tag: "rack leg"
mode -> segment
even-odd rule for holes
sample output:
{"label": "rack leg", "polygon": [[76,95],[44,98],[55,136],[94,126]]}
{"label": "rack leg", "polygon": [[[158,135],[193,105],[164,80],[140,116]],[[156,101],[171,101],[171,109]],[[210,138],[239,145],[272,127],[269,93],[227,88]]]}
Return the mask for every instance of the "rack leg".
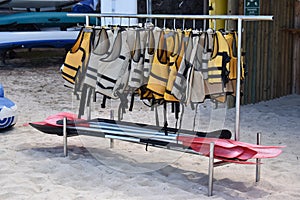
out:
{"label": "rack leg", "polygon": [[[110,148],[114,148],[114,139],[110,139]],[[113,120],[114,118],[114,110],[111,110],[110,115],[110,119]]]}
{"label": "rack leg", "polygon": [[210,144],[209,164],[209,168],[208,175],[209,173],[208,189],[208,196],[212,196],[213,186],[213,177],[214,161],[214,144],[212,141]]}
{"label": "rack leg", "polygon": [[[260,165],[261,159],[256,159],[256,182],[259,182],[260,181],[261,167],[261,163]],[[260,145],[261,143],[261,133],[257,133],[257,144]]]}
{"label": "rack leg", "polygon": [[67,141],[67,130],[66,128],[67,124],[67,120],[65,116],[63,119],[63,137],[64,151],[64,156],[66,157],[68,156]]}

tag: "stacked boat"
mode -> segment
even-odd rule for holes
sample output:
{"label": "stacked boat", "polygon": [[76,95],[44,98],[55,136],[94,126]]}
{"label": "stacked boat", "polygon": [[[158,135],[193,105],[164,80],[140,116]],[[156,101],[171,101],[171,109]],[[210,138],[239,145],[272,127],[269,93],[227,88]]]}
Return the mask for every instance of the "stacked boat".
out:
{"label": "stacked boat", "polygon": [[[0,7],[2,11],[0,15],[0,52],[4,62],[6,52],[19,48],[62,48],[69,49],[73,45],[77,38],[80,27],[84,25],[86,22],[84,18],[72,17],[68,17],[66,12],[62,12],[60,9],[71,6],[82,7],[82,3],[79,5],[76,4],[81,0],[66,0],[60,1],[54,0],[50,1],[42,0],[6,0],[4,1],[0,1]],[[41,9],[46,9],[46,11],[40,12],[26,12],[30,10],[33,8],[37,11],[41,11]],[[91,26],[96,24],[96,18],[91,18],[90,22]],[[25,12],[21,10],[25,8]]]}

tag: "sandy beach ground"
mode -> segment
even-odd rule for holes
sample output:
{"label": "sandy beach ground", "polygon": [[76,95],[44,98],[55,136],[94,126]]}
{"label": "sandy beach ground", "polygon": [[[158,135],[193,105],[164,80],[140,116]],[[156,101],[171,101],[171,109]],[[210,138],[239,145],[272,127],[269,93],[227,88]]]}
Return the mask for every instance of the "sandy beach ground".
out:
{"label": "sandy beach ground", "polygon": [[[18,51],[16,58],[7,60],[7,66],[0,68],[0,81],[5,90],[5,96],[15,102],[18,107],[18,121],[14,128],[0,133],[0,199],[37,199],[102,199],[162,199],[166,200],[197,199],[300,199],[300,95],[292,95],[269,101],[241,107],[241,141],[252,143],[256,143],[256,133],[260,132],[262,136],[262,143],[266,145],[281,145],[286,146],[279,157],[271,159],[262,159],[261,182],[255,183],[255,166],[232,164],[215,168],[213,197],[207,197],[208,172],[208,159],[202,156],[189,154],[151,147],[145,152],[145,146],[115,140],[114,148],[109,148],[109,139],[81,136],[69,138],[68,143],[69,153],[68,157],[63,157],[63,142],[62,137],[42,133],[25,124],[31,122],[42,121],[49,115],[64,111],[77,112],[77,106],[70,89],[64,87],[59,69],[64,59],[64,51],[55,49],[45,50],[37,50],[33,49],[32,52]],[[212,104],[200,105],[196,118],[196,129],[210,130],[224,127],[234,132],[235,110],[223,108],[214,109]],[[154,118],[154,114],[140,102],[136,102],[133,113],[124,114],[124,120],[150,123]],[[114,102],[109,102],[105,110],[96,105],[93,111],[93,116],[98,117],[104,116],[109,117],[110,109],[115,107]],[[190,128],[194,115],[192,111],[186,110],[183,125]],[[170,115],[170,122],[174,118]]]}

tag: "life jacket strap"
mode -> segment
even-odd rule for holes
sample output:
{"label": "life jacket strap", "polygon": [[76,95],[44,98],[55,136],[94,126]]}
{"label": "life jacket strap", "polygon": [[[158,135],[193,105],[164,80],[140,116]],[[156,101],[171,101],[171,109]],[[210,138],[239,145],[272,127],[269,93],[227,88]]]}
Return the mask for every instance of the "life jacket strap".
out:
{"label": "life jacket strap", "polygon": [[199,103],[197,103],[195,107],[194,115],[193,122],[192,130],[195,131],[196,121],[196,119],[198,111],[198,107]]}
{"label": "life jacket strap", "polygon": [[164,122],[164,130],[166,137],[168,135],[168,131],[167,130],[168,126],[167,115],[167,104],[168,103],[164,102],[163,107]]}
{"label": "life jacket strap", "polygon": [[180,111],[180,103],[178,102],[176,102],[174,103],[175,107],[175,117],[176,121],[175,124],[175,128],[177,128],[178,124],[179,115]]}
{"label": "life jacket strap", "polygon": [[102,103],[101,104],[101,108],[105,108],[106,107],[106,103],[107,97],[106,95],[103,95]]}
{"label": "life jacket strap", "polygon": [[134,98],[135,94],[134,91],[131,95],[130,106],[129,107],[129,111],[132,111],[133,110]]}

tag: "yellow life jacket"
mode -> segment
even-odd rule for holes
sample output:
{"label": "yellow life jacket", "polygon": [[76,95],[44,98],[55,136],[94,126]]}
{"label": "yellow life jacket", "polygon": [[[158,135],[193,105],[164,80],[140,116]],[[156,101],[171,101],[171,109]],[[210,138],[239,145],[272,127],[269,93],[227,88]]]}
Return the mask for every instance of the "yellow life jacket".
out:
{"label": "yellow life jacket", "polygon": [[89,58],[90,50],[90,43],[91,39],[92,31],[91,27],[85,27],[80,30],[78,37],[75,43],[71,49],[70,49],[66,55],[64,63],[61,69],[63,79],[72,85],[77,84],[76,88],[80,88],[85,75],[86,70]]}
{"label": "yellow life jacket", "polygon": [[176,34],[175,35],[175,44],[174,53],[170,58],[170,68],[168,80],[166,88],[166,91],[164,95],[164,99],[167,101],[174,102],[178,102],[179,100],[171,93],[176,77],[178,71],[188,43],[187,37],[188,38],[190,31],[186,31],[182,32],[181,30],[177,30]]}
{"label": "yellow life jacket", "polygon": [[[230,71],[229,75],[229,79],[236,79],[237,77],[237,44],[238,40],[237,33],[235,32],[231,32],[233,33],[228,33],[225,37],[228,43],[229,47],[229,54],[231,58],[230,60],[229,67],[229,71]],[[245,78],[244,73],[243,61],[241,61],[241,80],[243,80]]]}
{"label": "yellow life jacket", "polygon": [[163,30],[165,31],[161,31],[159,39],[158,47],[156,51],[154,56],[151,70],[147,86],[147,89],[151,90],[155,99],[163,99],[166,88],[169,75],[169,62],[170,64],[169,58],[174,48],[174,33],[169,30]]}
{"label": "yellow life jacket", "polygon": [[212,56],[208,63],[208,82],[211,83],[223,83],[224,87],[228,81],[229,71],[229,64],[230,60],[229,53],[229,47],[227,42],[225,38],[221,32],[220,31],[216,31],[214,37],[214,44],[213,49]]}

